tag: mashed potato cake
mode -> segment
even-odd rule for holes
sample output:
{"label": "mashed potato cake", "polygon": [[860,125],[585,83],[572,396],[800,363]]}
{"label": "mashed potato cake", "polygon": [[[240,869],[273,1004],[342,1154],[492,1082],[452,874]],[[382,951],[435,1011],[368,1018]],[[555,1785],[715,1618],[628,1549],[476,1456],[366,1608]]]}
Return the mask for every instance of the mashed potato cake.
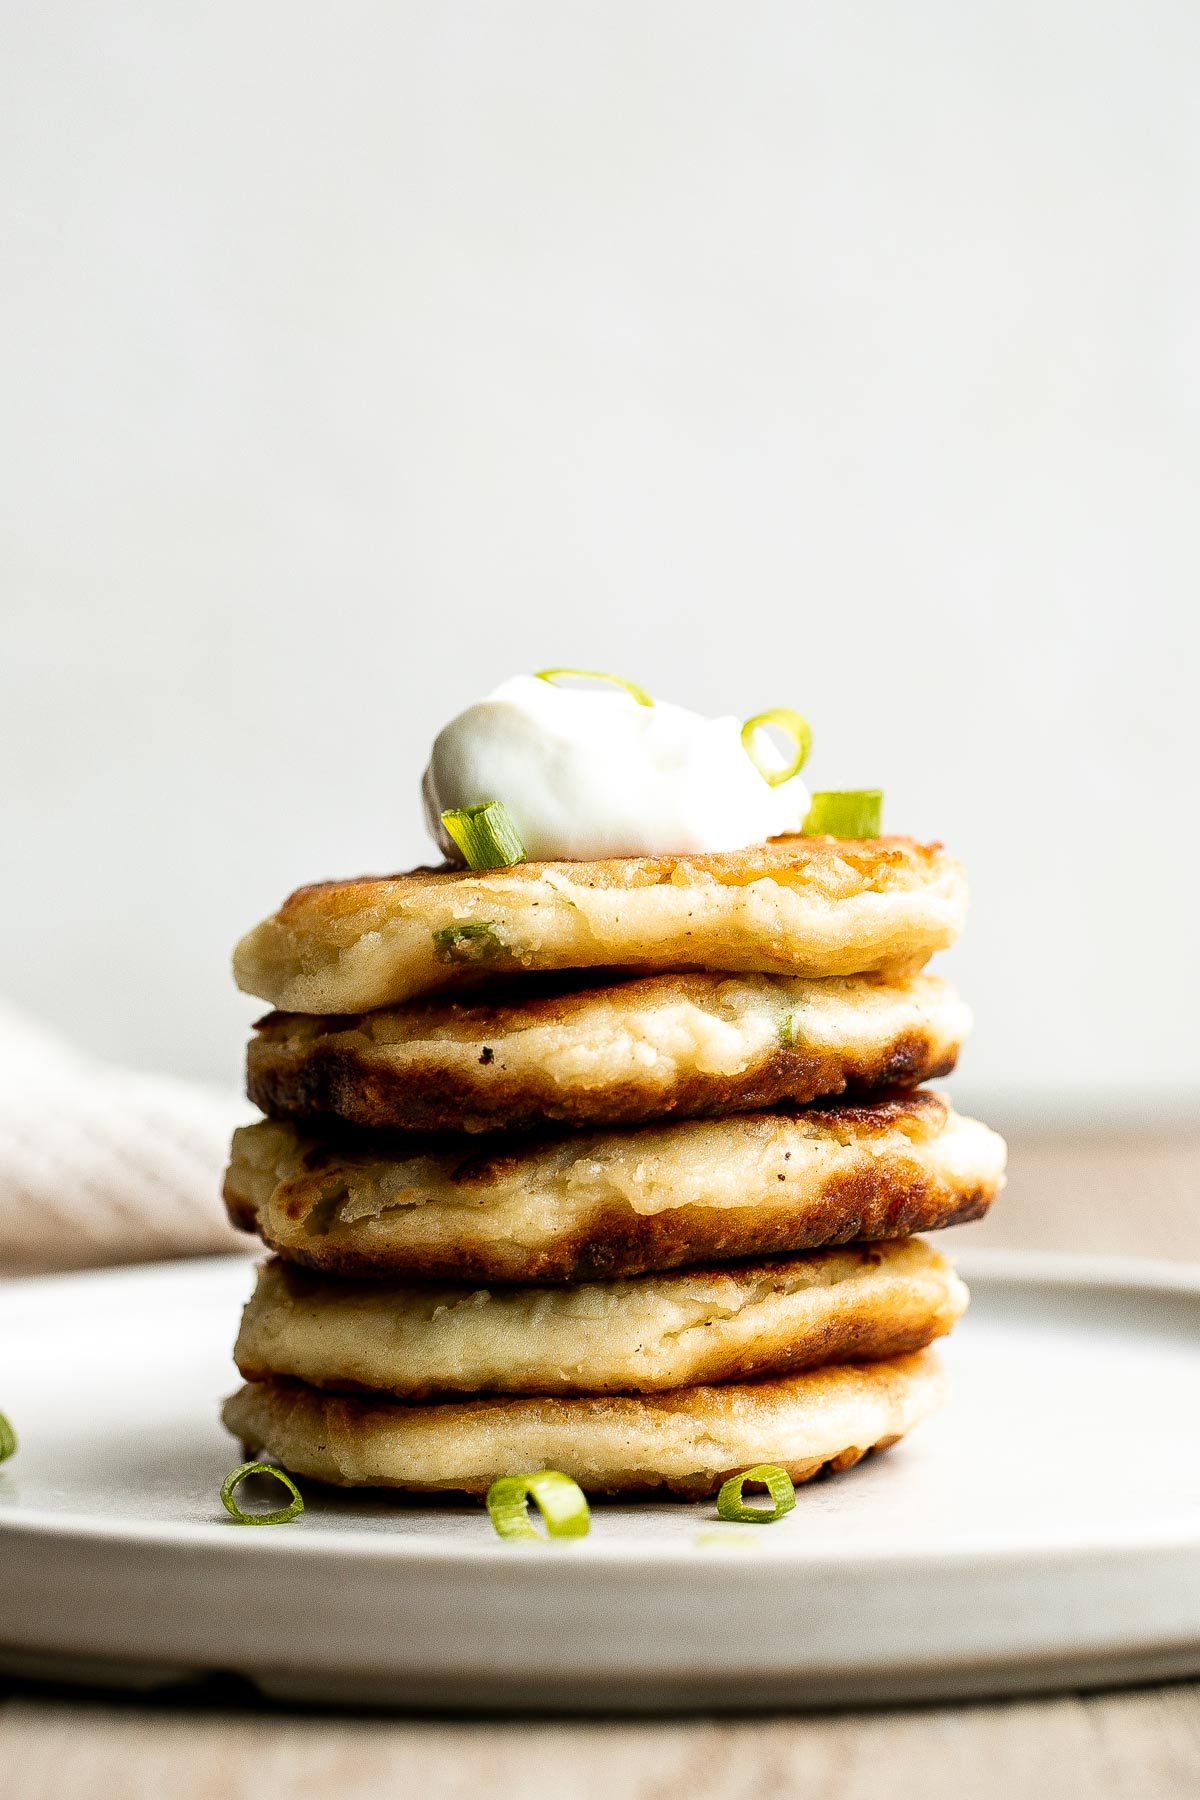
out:
{"label": "mashed potato cake", "polygon": [[281,1380],[250,1383],[225,1402],[223,1422],[255,1454],[268,1454],[294,1475],[337,1485],[483,1493],[498,1476],[550,1466],[573,1477],[587,1492],[614,1493],[663,1489],[694,1498],[713,1493],[727,1476],[762,1461],[781,1466],[797,1481],[850,1466],[871,1449],[889,1446],[937,1408],[944,1398],[944,1377],[932,1352],[871,1363],[830,1367],[758,1382],[686,1388],[663,1394],[568,1398],[496,1398],[423,1405],[340,1397]]}
{"label": "mashed potato cake", "polygon": [[628,1129],[579,1132],[548,1140],[512,1138],[470,1144],[363,1133],[313,1139],[285,1122],[264,1121],[236,1131],[224,1191],[232,1219],[287,1259],[340,1274],[511,1281],[585,1280],[867,1240],[898,1238],[982,1215],[1003,1183],[1004,1142],[984,1125],[956,1114],[939,1094],[920,1090],[861,1105],[838,1104],[798,1113],[762,1112]]}
{"label": "mashed potato cake", "polygon": [[561,1288],[447,1286],[434,1283],[357,1282],[314,1274],[274,1260],[260,1270],[257,1288],[243,1315],[234,1359],[246,1380],[286,1377],[333,1390],[377,1392],[418,1399],[446,1393],[517,1393],[541,1395],[656,1391],[777,1374],[845,1361],[874,1361],[917,1350],[948,1332],[967,1306],[967,1290],[942,1257],[918,1238],[783,1258]]}
{"label": "mashed potato cake", "polygon": [[908,1085],[950,1072],[970,1024],[969,1012],[947,981],[934,976],[833,978],[822,981],[767,975],[676,974],[642,978],[581,990],[556,980],[548,992],[528,977],[484,998],[422,1000],[352,1018],[274,1013],[260,1022],[248,1051],[248,1096],[276,1119],[335,1116],[360,1126],[432,1131],[510,1129],[545,1122],[634,1124],[654,1117],[714,1114]]}
{"label": "mashed potato cake", "polygon": [[233,967],[240,987],[289,1012],[347,1014],[379,1008],[502,973],[593,968],[652,970],[691,968],[826,977],[887,970],[912,972],[957,937],[963,921],[966,885],[960,864],[940,848],[900,837],[853,841],[793,836],[726,853],[535,863],[482,872],[442,869],[319,884],[300,889],[238,944]]}

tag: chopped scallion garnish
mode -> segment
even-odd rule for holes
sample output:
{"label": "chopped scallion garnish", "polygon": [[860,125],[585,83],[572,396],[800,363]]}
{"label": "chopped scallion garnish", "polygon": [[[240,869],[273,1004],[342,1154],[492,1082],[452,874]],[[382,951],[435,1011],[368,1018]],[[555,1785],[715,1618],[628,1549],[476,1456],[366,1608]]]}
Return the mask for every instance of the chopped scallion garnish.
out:
{"label": "chopped scallion garnish", "polygon": [[590,1514],[585,1494],[573,1479],[557,1471],[544,1470],[533,1473],[499,1478],[490,1486],[486,1498],[486,1505],[496,1532],[506,1539],[543,1540],[543,1535],[531,1521],[527,1503],[532,1498],[544,1520],[547,1534],[552,1537],[578,1537],[587,1535],[590,1527]]}
{"label": "chopped scallion garnish", "polygon": [[[796,1504],[795,1488],[787,1472],[777,1466],[764,1464],[755,1466],[728,1479],[720,1489],[717,1502],[718,1515],[723,1520],[741,1523],[762,1523],[773,1522],[792,1510]],[[773,1504],[768,1507],[747,1504],[743,1497],[744,1485],[749,1482],[765,1485]]]}
{"label": "chopped scallion garnish", "polygon": [[[304,1502],[296,1485],[285,1472],[272,1464],[251,1461],[242,1465],[230,1473],[222,1484],[220,1495],[223,1505],[236,1523],[246,1525],[276,1525],[288,1522],[304,1511]],[[236,1498],[235,1490],[248,1476],[271,1476],[293,1496],[287,1508],[266,1512],[248,1512],[242,1509]]]}
{"label": "chopped scallion garnish", "polygon": [[812,796],[810,809],[802,828],[804,836],[826,835],[841,839],[869,839],[881,835],[883,790],[870,790],[832,790],[815,792]]}
{"label": "chopped scallion garnish", "polygon": [[515,822],[503,802],[492,801],[441,812],[441,823],[461,852],[468,867],[473,870],[495,869],[515,865],[526,860],[525,846]]}
{"label": "chopped scallion garnish", "polygon": [[[810,752],[812,743],[812,729],[808,722],[796,711],[786,708],[773,708],[749,719],[742,725],[741,736],[742,744],[751,760],[768,785],[777,786],[793,778],[803,766]],[[793,753],[789,762],[782,767],[775,767],[763,760],[756,746],[756,734],[765,727],[774,727],[790,739],[793,746]]]}
{"label": "chopped scallion garnish", "polygon": [[655,704],[653,698],[642,686],[615,675],[599,671],[567,668],[554,668],[534,672],[536,678],[552,683],[563,677],[590,680],[610,683],[624,690],[641,706],[651,707]]}
{"label": "chopped scallion garnish", "polygon": [[14,1430],[6,1415],[0,1413],[0,1464],[13,1456],[17,1448],[17,1438]]}

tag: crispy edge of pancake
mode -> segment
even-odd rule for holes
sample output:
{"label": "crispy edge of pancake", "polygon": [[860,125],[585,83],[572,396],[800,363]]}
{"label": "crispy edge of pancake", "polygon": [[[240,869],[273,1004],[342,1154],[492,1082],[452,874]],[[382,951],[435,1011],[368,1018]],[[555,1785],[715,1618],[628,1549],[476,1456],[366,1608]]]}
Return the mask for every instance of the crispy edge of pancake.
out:
{"label": "crispy edge of pancake", "polygon": [[791,973],[813,977],[920,968],[934,950],[950,945],[962,927],[966,893],[962,866],[938,845],[896,837],[857,842],[792,836],[720,855],[620,858],[591,862],[526,863],[497,871],[475,872],[446,868],[315,884],[298,890],[238,944],[233,961],[237,985],[286,1011],[345,1014],[398,1003],[424,993],[471,985],[503,973],[597,967],[639,970],[704,968],[729,971]]}
{"label": "crispy edge of pancake", "polygon": [[[611,1278],[696,1263],[729,1261],[848,1243],[904,1237],[981,1217],[1003,1185],[1004,1142],[983,1124],[954,1114],[942,1096],[922,1090],[855,1106],[840,1104],[797,1114],[761,1113],[535,1141],[488,1142],[484,1152],[443,1147],[427,1160],[404,1138],[390,1148],[429,1185],[426,1199],[396,1201],[396,1170],[381,1134],[367,1143],[305,1138],[289,1124],[266,1121],[236,1131],[223,1194],[232,1220],[288,1260],[343,1275],[539,1283]],[[725,1204],[675,1201],[641,1212],[611,1186],[589,1200],[570,1182],[603,1179],[605,1154],[657,1175],[655,1187],[678,1193],[683,1176],[672,1160],[693,1155],[700,1184],[711,1178],[704,1157],[714,1149],[728,1159],[720,1178],[744,1193],[738,1155],[758,1168],[756,1197]],[[378,1211],[345,1223],[335,1215],[354,1187],[381,1195]]]}
{"label": "crispy edge of pancake", "polygon": [[592,1494],[667,1491],[692,1499],[714,1493],[726,1477],[762,1461],[783,1467],[796,1483],[852,1466],[871,1449],[889,1447],[941,1405],[946,1396],[945,1375],[931,1350],[884,1361],[831,1367],[751,1383],[693,1387],[658,1395],[563,1398],[482,1399],[413,1406],[397,1400],[364,1400],[321,1393],[302,1384],[274,1380],[248,1384],[224,1402],[224,1424],[253,1454],[268,1454],[294,1475],[335,1486],[483,1493],[497,1477],[547,1465],[561,1470]]}
{"label": "crispy edge of pancake", "polygon": [[338,1393],[385,1393],[411,1401],[447,1394],[573,1394],[660,1391],[782,1374],[830,1364],[883,1360],[920,1349],[951,1330],[967,1306],[967,1290],[946,1261],[919,1238],[884,1244],[564,1288],[451,1288],[434,1284],[350,1282],[296,1269],[277,1259],[264,1264],[244,1313],[233,1357],[246,1381],[282,1377]]}
{"label": "crispy edge of pancake", "polygon": [[[783,977],[678,974],[522,997],[520,983],[509,993],[472,1000],[429,999],[356,1017],[271,1014],[259,1022],[247,1051],[247,1093],[269,1117],[287,1119],[337,1118],[362,1127],[438,1132],[528,1129],[547,1124],[637,1124],[656,1117],[715,1115],[913,1085],[951,1073],[969,1025],[969,1013],[948,982],[925,974],[894,981],[875,976],[812,982]],[[746,1037],[741,1068],[696,1067],[707,1054],[701,1033],[708,1022]],[[700,1021],[688,1067],[687,1023],[679,1019],[680,1052],[655,1036],[654,1015],[666,1012],[673,1022],[685,1009]],[[848,1004],[857,1008],[841,1046],[828,1041],[828,1013],[844,1015]],[[597,1051],[574,1070],[571,1053]],[[790,1037],[781,1021],[795,1019]],[[597,1068],[602,1046],[607,1069]]]}

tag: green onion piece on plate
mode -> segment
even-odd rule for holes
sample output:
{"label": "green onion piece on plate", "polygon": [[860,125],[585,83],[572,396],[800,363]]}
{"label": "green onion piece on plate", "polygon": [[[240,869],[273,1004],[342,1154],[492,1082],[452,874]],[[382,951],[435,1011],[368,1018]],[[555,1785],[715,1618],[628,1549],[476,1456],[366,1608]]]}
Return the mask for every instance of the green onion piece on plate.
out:
{"label": "green onion piece on plate", "polygon": [[[798,712],[787,708],[773,708],[748,719],[741,728],[741,741],[749,757],[764,780],[773,788],[791,779],[802,769],[811,749],[813,736],[811,726]],[[765,727],[774,727],[790,739],[793,746],[793,753],[789,762],[782,767],[774,767],[763,760],[756,746],[756,734]]]}
{"label": "green onion piece on plate", "polygon": [[[276,1525],[288,1522],[304,1511],[304,1502],[296,1485],[284,1471],[268,1463],[251,1461],[243,1464],[228,1475],[222,1485],[220,1495],[223,1505],[236,1523],[244,1525]],[[236,1498],[235,1490],[243,1480],[256,1475],[271,1476],[293,1496],[287,1508],[266,1512],[248,1512],[242,1509]]]}
{"label": "green onion piece on plate", "polygon": [[0,1463],[6,1461],[14,1454],[17,1448],[17,1438],[14,1430],[9,1420],[4,1414],[0,1413]]}
{"label": "green onion piece on plate", "polygon": [[501,801],[492,801],[441,812],[441,823],[462,854],[470,870],[496,869],[522,863],[526,858],[525,845],[508,809]]}
{"label": "green onion piece on plate", "polygon": [[528,1499],[534,1501],[545,1523],[549,1537],[583,1537],[590,1529],[590,1512],[584,1492],[573,1479],[557,1471],[544,1470],[533,1473],[499,1478],[491,1484],[486,1497],[486,1505],[496,1532],[503,1538],[544,1541],[543,1535],[531,1521],[527,1507]]}
{"label": "green onion piece on plate", "polygon": [[567,668],[554,668],[534,672],[536,678],[552,684],[562,677],[584,679],[610,683],[624,690],[641,706],[651,707],[655,704],[652,696],[642,686],[615,675],[599,671]]}
{"label": "green onion piece on plate", "polygon": [[[719,1517],[726,1521],[742,1523],[771,1523],[793,1510],[796,1504],[795,1488],[787,1472],[777,1466],[764,1464],[755,1466],[728,1479],[718,1493],[717,1508]],[[767,1488],[772,1503],[769,1507],[758,1504],[747,1504],[742,1494],[747,1482],[759,1483]]]}
{"label": "green onion piece on plate", "polygon": [[881,834],[883,790],[868,790],[835,790],[814,792],[802,830],[805,836],[826,835],[842,839],[871,839]]}

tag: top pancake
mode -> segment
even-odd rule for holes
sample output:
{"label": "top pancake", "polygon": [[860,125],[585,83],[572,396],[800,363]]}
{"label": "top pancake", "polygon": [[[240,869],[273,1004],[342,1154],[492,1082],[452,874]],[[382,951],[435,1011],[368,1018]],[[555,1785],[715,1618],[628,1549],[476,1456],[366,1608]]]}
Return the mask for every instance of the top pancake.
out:
{"label": "top pancake", "polygon": [[694,969],[818,977],[915,970],[959,935],[966,906],[962,865],[937,846],[896,837],[857,841],[788,836],[729,853],[533,863],[483,873],[446,868],[320,884],[300,889],[238,944],[233,965],[239,986],[288,1012],[355,1013],[514,972],[600,968],[644,971]]}

